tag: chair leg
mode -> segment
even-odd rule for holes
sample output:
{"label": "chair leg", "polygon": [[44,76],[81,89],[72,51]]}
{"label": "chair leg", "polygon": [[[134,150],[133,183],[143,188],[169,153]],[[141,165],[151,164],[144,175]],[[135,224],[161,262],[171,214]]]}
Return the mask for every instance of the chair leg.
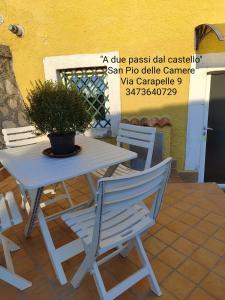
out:
{"label": "chair leg", "polygon": [[11,253],[9,252],[15,251],[21,248],[18,246],[13,242],[11,240],[0,234],[0,237],[3,248],[4,256],[5,256],[5,260],[7,268],[10,272],[14,273],[14,268],[12,260]]}
{"label": "chair leg", "polygon": [[148,270],[149,274],[147,277],[150,283],[152,290],[155,294],[159,296],[162,294],[157,280],[146,253],[141,240],[140,236],[136,236],[134,239],[137,251],[140,259],[142,263]]}
{"label": "chair leg", "polygon": [[101,300],[111,300],[111,298],[107,292],[105,288],[104,283],[102,279],[102,277],[99,271],[98,265],[95,260],[92,267],[92,273],[98,290]]}
{"label": "chair leg", "polygon": [[91,265],[90,260],[87,255],[84,260],[81,264],[80,266],[74,275],[71,281],[71,285],[72,284],[74,288],[78,288],[81,282],[86,274],[90,269]]}
{"label": "chair leg", "polygon": [[31,282],[16,274],[11,272],[5,268],[1,266],[0,267],[0,280],[2,280],[12,285],[20,290],[23,290],[27,288],[32,286],[32,284]]}
{"label": "chair leg", "polygon": [[3,242],[1,243],[6,245],[7,243],[7,248],[8,248],[10,252],[16,251],[20,249],[20,248],[17,244],[6,237],[4,236],[0,233],[0,242]]}
{"label": "chair leg", "polygon": [[67,197],[67,199],[71,208],[73,205],[73,203],[70,195],[67,187],[64,181],[62,181],[62,185],[64,190]]}

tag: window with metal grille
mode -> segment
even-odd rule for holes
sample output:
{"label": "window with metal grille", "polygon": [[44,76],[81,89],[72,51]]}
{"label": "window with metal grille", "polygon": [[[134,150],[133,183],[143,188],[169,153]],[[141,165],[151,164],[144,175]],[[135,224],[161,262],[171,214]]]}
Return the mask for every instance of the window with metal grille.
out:
{"label": "window with metal grille", "polygon": [[94,116],[92,123],[90,124],[93,129],[98,127],[105,128],[110,126],[110,116],[109,97],[107,75],[107,67],[91,67],[89,68],[75,68],[71,69],[59,70],[58,74],[60,79],[66,86],[70,86],[75,85],[79,91],[85,95],[88,106],[88,111]]}

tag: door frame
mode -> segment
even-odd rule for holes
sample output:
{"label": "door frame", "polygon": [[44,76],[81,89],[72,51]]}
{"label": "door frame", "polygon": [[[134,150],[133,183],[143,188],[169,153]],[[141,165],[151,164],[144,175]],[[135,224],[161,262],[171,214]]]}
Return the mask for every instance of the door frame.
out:
{"label": "door frame", "polygon": [[211,53],[207,54],[201,55],[201,61],[199,64],[193,63],[191,67],[195,69],[195,73],[190,76],[189,98],[188,109],[187,135],[186,144],[186,151],[185,170],[196,170],[198,173],[198,182],[204,182],[205,161],[207,134],[205,135],[204,127],[207,128],[208,122],[208,116],[209,102],[210,92],[211,76],[206,73],[213,71],[225,71],[225,53]]}
{"label": "door frame", "polygon": [[211,75],[208,75],[206,72],[206,78],[205,95],[205,99],[203,107],[203,115],[202,134],[200,152],[200,159],[199,170],[198,181],[200,182],[204,182],[205,164],[206,149],[207,139],[207,133],[208,121],[209,105],[210,95],[211,79]]}

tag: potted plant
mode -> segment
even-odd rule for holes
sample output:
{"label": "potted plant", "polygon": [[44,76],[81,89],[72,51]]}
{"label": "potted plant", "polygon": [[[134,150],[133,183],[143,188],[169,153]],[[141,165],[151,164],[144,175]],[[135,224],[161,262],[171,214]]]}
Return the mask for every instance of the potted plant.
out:
{"label": "potted plant", "polygon": [[92,118],[87,109],[85,102],[85,96],[79,92],[75,87],[66,87],[62,82],[44,81],[45,82],[37,81],[28,92],[27,103],[25,103],[25,113],[28,119],[36,128],[40,132],[44,134],[48,134],[52,149],[54,154],[67,154],[74,151],[75,143],[75,135],[76,131],[83,132],[87,128],[90,123]]}

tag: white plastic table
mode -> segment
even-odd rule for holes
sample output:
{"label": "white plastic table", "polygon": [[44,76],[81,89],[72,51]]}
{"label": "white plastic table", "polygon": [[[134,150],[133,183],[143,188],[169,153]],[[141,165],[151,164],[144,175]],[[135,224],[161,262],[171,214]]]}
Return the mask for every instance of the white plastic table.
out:
{"label": "white plastic table", "polygon": [[83,251],[83,247],[79,239],[73,241],[56,249],[48,228],[46,220],[39,204],[44,185],[45,186],[59,182],[82,175],[86,176],[92,196],[93,200],[95,196],[95,186],[92,180],[90,173],[98,169],[108,167],[105,176],[111,176],[118,164],[138,157],[136,153],[98,140],[80,135],[76,137],[76,144],[82,147],[81,152],[76,156],[58,159],[47,157],[41,153],[44,149],[49,147],[48,141],[24,147],[12,148],[0,151],[0,161],[10,174],[18,180],[23,188],[28,191],[31,201],[31,205],[27,223],[25,229],[25,234],[28,238],[31,235],[35,220],[37,218],[53,266],[57,276],[61,284],[68,283],[62,266],[63,262]]}

